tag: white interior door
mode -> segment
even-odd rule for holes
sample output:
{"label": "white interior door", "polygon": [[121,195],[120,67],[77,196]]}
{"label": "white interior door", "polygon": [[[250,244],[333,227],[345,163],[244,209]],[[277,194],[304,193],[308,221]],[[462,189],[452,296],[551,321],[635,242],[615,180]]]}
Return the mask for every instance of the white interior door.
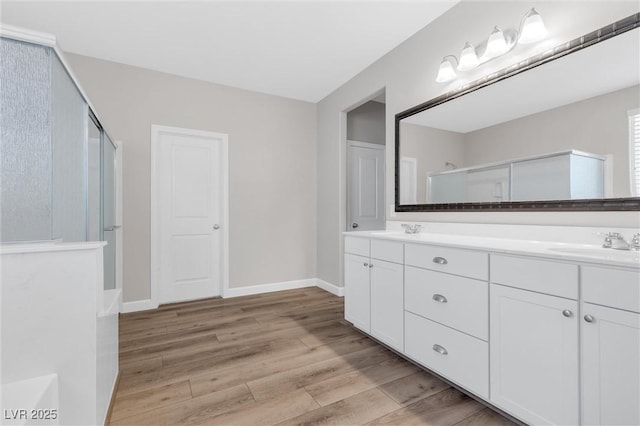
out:
{"label": "white interior door", "polygon": [[348,204],[348,230],[357,231],[384,229],[385,225],[385,194],[384,187],[385,165],[385,146],[360,142],[347,141],[348,167],[348,185],[347,190]]}
{"label": "white interior door", "polygon": [[403,205],[410,204],[408,205],[417,204],[417,159],[410,157],[401,157],[400,162],[400,204]]}
{"label": "white interior door", "polygon": [[223,276],[223,226],[224,180],[223,148],[226,141],[226,135],[182,129],[153,126],[153,137],[155,164],[155,172],[152,178],[155,182],[156,210],[151,212],[156,218],[156,239],[156,265],[157,299],[158,303],[165,303],[211,297],[221,294]]}

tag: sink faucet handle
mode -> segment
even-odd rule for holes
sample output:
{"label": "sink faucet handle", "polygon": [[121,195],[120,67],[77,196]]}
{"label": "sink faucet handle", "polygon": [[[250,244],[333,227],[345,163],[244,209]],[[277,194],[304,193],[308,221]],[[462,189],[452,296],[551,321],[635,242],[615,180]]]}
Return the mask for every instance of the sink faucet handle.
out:
{"label": "sink faucet handle", "polygon": [[635,233],[632,238],[631,243],[631,247],[632,249],[637,251],[640,250],[640,233]]}
{"label": "sink faucet handle", "polygon": [[418,224],[401,224],[401,227],[405,229],[405,233],[410,234],[415,234],[419,232],[422,227],[422,225]]}
{"label": "sink faucet handle", "polygon": [[602,245],[603,248],[611,248],[613,243],[612,238],[616,238],[619,234],[611,232],[596,232],[596,235],[605,236],[604,241]]}
{"label": "sink faucet handle", "polygon": [[617,232],[598,232],[596,234],[610,238],[619,239],[623,239],[622,234],[621,234]]}
{"label": "sink faucet handle", "polygon": [[620,233],[616,232],[595,232],[595,235],[599,235],[608,237],[617,238],[622,237],[622,235]]}

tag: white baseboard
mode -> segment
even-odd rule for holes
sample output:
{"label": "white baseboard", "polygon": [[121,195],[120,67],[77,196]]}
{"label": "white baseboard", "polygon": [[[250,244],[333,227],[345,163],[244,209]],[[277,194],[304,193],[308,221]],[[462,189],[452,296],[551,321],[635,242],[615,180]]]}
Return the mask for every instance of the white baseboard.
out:
{"label": "white baseboard", "polygon": [[121,313],[126,313],[135,312],[154,309],[158,308],[159,304],[155,303],[150,299],[140,300],[128,302],[122,302],[122,308]]}
{"label": "white baseboard", "polygon": [[[224,291],[223,298],[228,298],[287,290],[303,288],[316,286],[339,297],[344,297],[344,288],[316,278],[298,280],[265,284],[234,288],[229,288]],[[158,308],[158,304],[154,302],[150,299],[127,302],[122,303],[122,313],[136,312]]]}
{"label": "white baseboard", "polygon": [[223,298],[227,298],[250,295],[273,292],[278,291],[295,289],[316,286],[316,279],[306,279],[302,280],[298,280],[265,284],[233,288],[226,289],[223,294]]}
{"label": "white baseboard", "polygon": [[344,287],[340,287],[334,284],[325,281],[320,279],[316,279],[316,286],[320,288],[337,296],[342,297],[344,296]]}

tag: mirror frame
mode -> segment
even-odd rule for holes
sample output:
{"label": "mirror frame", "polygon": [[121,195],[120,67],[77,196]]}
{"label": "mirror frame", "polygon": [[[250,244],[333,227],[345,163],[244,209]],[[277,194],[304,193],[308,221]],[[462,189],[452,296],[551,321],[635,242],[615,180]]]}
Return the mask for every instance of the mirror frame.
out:
{"label": "mirror frame", "polygon": [[437,203],[431,204],[400,205],[399,179],[400,159],[400,120],[411,116],[486,87],[544,64],[560,58],[634,29],[640,27],[640,13],[637,13],[555,47],[545,52],[493,73],[395,115],[395,212],[433,212],[456,211],[636,211],[640,210],[640,197],[596,199],[502,202]]}

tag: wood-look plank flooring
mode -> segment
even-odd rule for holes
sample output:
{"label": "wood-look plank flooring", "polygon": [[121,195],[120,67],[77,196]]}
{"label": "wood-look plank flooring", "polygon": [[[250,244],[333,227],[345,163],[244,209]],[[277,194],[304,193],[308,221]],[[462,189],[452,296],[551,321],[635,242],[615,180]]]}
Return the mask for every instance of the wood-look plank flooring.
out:
{"label": "wood-look plank flooring", "polygon": [[343,317],[343,299],[315,287],[229,299],[212,299],[162,306],[156,310],[120,315],[120,379],[110,420],[112,425],[283,425],[314,424],[354,425],[370,424],[423,425],[509,425],[513,423],[388,350],[354,329]]}

